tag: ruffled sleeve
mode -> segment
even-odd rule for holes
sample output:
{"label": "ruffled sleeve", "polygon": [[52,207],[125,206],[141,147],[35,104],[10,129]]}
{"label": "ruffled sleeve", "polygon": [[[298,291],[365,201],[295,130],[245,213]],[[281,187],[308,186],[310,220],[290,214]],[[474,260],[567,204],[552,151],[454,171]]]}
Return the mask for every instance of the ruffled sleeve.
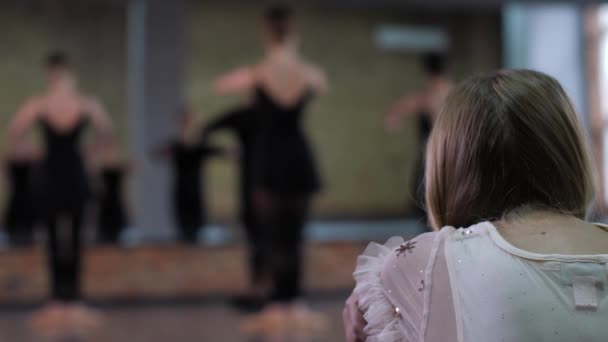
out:
{"label": "ruffled sleeve", "polygon": [[386,260],[398,247],[404,243],[403,239],[399,237],[393,237],[383,245],[372,242],[368,246],[362,255],[358,256],[356,270],[353,274],[356,282],[356,286],[354,292],[359,299],[359,305],[364,314],[367,324],[365,331],[368,336],[367,342],[372,342],[407,341],[400,333],[398,328],[399,320],[395,307],[390,301],[382,284],[382,274]]}
{"label": "ruffled sleeve", "polygon": [[372,242],[357,260],[357,264],[354,274],[356,285],[354,292],[358,299],[360,307],[368,324],[364,330],[368,336],[367,342],[419,342],[424,335],[428,310],[429,295],[433,260],[437,250],[437,233],[425,233],[412,240],[406,242],[403,238],[395,237],[390,239],[383,245]]}

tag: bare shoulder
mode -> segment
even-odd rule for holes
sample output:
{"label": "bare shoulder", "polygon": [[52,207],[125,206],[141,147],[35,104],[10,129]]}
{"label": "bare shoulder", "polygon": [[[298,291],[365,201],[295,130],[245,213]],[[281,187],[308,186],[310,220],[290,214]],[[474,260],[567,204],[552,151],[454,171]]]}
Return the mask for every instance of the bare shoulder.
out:
{"label": "bare shoulder", "polygon": [[270,68],[270,67],[266,61],[259,61],[259,62],[243,67],[243,69],[249,76],[249,77],[253,82],[258,81],[263,78],[266,73]]}
{"label": "bare shoulder", "polygon": [[551,239],[552,243],[555,247],[553,248],[557,253],[561,252],[565,254],[608,254],[608,228],[601,224],[580,221],[569,225],[564,225],[556,229],[555,234],[548,229],[546,234],[541,235]]}
{"label": "bare shoulder", "polygon": [[46,101],[46,97],[43,95],[36,95],[28,98],[23,102],[22,106],[25,107],[42,107]]}
{"label": "bare shoulder", "polygon": [[495,224],[502,238],[514,246],[521,249],[536,253],[547,254],[569,254],[576,255],[599,254],[608,254],[608,232],[594,224],[569,216],[537,216],[530,219],[513,220],[509,222],[499,222]]}
{"label": "bare shoulder", "polygon": [[328,83],[326,75],[323,69],[319,66],[315,64],[307,62],[303,62],[303,70],[306,78],[310,84],[312,84],[315,89],[320,92],[325,92],[328,87]]}
{"label": "bare shoulder", "polygon": [[39,95],[37,96],[33,96],[28,98],[22,103],[17,112],[17,117],[32,117],[40,114],[44,110],[45,106],[45,100],[46,102],[45,96]]}
{"label": "bare shoulder", "polygon": [[252,73],[258,73],[265,69],[269,68],[269,62],[265,60],[262,60],[255,63],[243,66],[242,69],[247,70]]}
{"label": "bare shoulder", "polygon": [[81,98],[82,104],[82,109],[84,113],[87,117],[91,119],[95,127],[101,131],[109,133],[113,130],[113,125],[106,110],[104,106],[100,100],[94,97],[90,96],[84,96]]}

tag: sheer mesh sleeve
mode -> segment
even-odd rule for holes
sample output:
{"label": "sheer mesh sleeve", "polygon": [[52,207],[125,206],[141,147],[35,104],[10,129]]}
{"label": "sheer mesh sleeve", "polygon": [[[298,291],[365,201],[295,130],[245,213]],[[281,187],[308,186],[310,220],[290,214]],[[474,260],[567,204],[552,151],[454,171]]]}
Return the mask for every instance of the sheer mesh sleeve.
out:
{"label": "sheer mesh sleeve", "polygon": [[365,330],[368,336],[367,342],[393,342],[398,341],[409,342],[420,341],[424,334],[428,313],[432,268],[438,248],[438,233],[425,233],[410,241],[406,241],[398,237],[391,238],[383,245],[371,243],[357,261],[357,265],[354,275],[357,284],[355,289],[355,293],[359,299],[360,307],[368,324]]}

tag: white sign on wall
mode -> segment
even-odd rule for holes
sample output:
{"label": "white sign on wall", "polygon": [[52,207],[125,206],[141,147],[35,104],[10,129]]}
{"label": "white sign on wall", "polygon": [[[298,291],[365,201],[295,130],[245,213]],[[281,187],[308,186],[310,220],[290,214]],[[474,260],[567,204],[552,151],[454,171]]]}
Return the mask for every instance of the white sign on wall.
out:
{"label": "white sign on wall", "polygon": [[386,24],[378,27],[374,33],[374,39],[377,47],[382,50],[400,52],[439,52],[446,51],[448,47],[449,39],[445,31],[438,27],[426,26],[414,26]]}

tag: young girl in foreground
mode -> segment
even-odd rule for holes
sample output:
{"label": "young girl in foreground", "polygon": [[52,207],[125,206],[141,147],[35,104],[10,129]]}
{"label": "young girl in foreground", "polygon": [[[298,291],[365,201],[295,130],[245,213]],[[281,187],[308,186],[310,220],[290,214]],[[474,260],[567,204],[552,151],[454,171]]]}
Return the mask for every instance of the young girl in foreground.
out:
{"label": "young girl in foreground", "polygon": [[424,234],[408,242],[393,237],[385,245],[371,244],[360,258],[354,274],[357,284],[343,311],[347,341],[457,341],[461,342],[496,341],[606,341],[608,335],[608,230],[584,221],[586,209],[593,197],[592,168],[580,123],[568,98],[556,80],[537,71],[503,71],[471,78],[459,85],[448,97],[431,135],[427,151],[426,178],[426,203],[432,226],[438,231]]}

